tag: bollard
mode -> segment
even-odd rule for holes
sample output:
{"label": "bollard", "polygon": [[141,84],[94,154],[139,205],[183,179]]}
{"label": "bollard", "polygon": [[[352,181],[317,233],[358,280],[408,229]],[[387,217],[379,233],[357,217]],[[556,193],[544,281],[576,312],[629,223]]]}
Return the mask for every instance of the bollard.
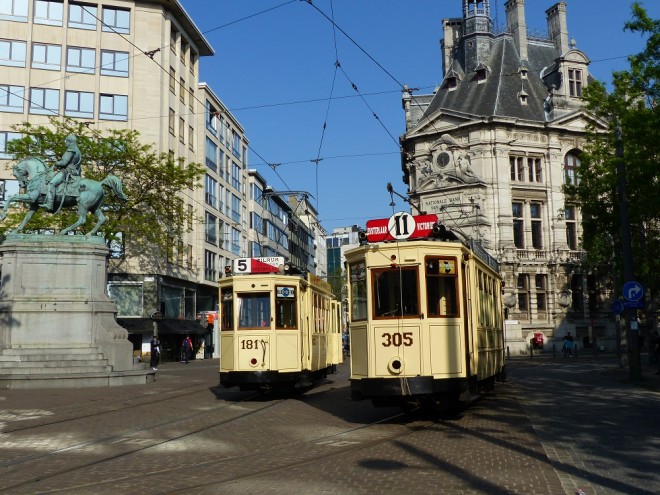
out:
{"label": "bollard", "polygon": [[510,357],[510,349],[508,345],[506,348],[506,356],[508,360]]}
{"label": "bollard", "polygon": [[533,346],[530,342],[530,358],[533,359],[534,357],[533,350]]}

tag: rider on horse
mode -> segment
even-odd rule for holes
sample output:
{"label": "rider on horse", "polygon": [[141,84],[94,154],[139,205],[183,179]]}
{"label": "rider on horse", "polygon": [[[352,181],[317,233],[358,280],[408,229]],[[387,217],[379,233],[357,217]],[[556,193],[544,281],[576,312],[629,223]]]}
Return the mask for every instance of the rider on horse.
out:
{"label": "rider on horse", "polygon": [[81,174],[81,163],[82,159],[80,151],[77,144],[77,139],[75,135],[71,134],[65,138],[65,142],[67,149],[60,160],[55,163],[55,166],[61,170],[49,181],[46,199],[41,207],[51,210],[53,209],[54,198],[57,186],[71,177],[75,179],[79,178]]}

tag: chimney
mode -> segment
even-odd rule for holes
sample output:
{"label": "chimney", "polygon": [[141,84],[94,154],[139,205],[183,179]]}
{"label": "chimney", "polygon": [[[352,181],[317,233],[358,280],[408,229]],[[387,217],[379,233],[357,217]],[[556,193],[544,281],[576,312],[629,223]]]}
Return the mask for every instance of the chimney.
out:
{"label": "chimney", "polygon": [[456,49],[461,32],[463,22],[462,19],[455,18],[451,19],[443,19],[443,34],[444,38],[441,41],[441,46],[443,58],[442,61],[442,71],[443,77],[450,69],[456,53]]}
{"label": "chimney", "polygon": [[566,3],[561,1],[546,11],[548,26],[548,32],[560,55],[564,54],[570,49],[568,35],[566,12]]}
{"label": "chimney", "polygon": [[512,33],[514,42],[518,50],[520,59],[523,60],[528,60],[527,41],[527,32],[525,16],[525,0],[508,0],[505,5],[505,9],[507,18],[507,25],[510,32]]}

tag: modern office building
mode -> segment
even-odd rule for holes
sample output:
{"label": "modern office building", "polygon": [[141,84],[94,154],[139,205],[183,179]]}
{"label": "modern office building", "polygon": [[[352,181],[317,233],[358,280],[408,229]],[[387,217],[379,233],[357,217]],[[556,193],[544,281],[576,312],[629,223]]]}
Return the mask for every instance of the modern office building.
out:
{"label": "modern office building", "polygon": [[598,345],[613,351],[615,344],[614,324],[609,309],[610,294],[581,268],[580,206],[567,200],[561,186],[580,180],[576,173],[588,125],[603,126],[582,109],[581,93],[589,82],[589,59],[568,35],[567,2],[559,2],[546,9],[548,36],[531,35],[527,32],[524,0],[505,1],[507,28],[497,33],[492,21],[490,0],[462,0],[463,18],[443,19],[442,62],[443,81],[432,94],[422,95],[406,89],[403,95],[406,129],[403,139],[402,166],[410,200],[420,210],[435,214],[461,237],[473,238],[499,260],[505,280],[504,301],[507,307],[508,344],[513,350],[527,352],[534,333],[541,333],[547,346],[559,341],[569,331],[588,346],[597,339]]}
{"label": "modern office building", "polygon": [[217,274],[229,258],[245,256],[248,251],[246,197],[248,145],[244,130],[209,87],[199,81],[200,58],[214,55],[213,49],[178,0],[110,0],[98,2],[81,2],[69,0],[5,0],[0,3],[0,67],[0,177],[3,193],[17,192],[17,185],[10,171],[11,161],[6,152],[6,142],[15,137],[10,126],[24,122],[47,124],[49,116],[62,116],[76,119],[95,129],[133,129],[139,131],[141,142],[155,145],[156,150],[190,162],[206,163],[207,173],[200,188],[181,191],[180,198],[189,214],[191,232],[171,241],[171,249],[159,256],[145,252],[130,258],[121,254],[110,260],[109,293],[117,302],[121,324],[127,327],[137,348],[145,345],[157,330],[167,353],[175,355],[182,333],[194,334],[210,343],[207,328],[198,321],[199,312],[217,310]]}

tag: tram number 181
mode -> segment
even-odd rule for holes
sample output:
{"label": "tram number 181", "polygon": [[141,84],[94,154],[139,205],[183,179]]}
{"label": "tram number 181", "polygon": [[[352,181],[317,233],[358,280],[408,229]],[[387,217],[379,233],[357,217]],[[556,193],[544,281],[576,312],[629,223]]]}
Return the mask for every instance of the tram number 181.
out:
{"label": "tram number 181", "polygon": [[383,333],[382,336],[383,340],[382,345],[384,347],[396,346],[394,347],[407,346],[413,346],[413,332],[404,332],[402,333]]}
{"label": "tram number 181", "polygon": [[255,349],[259,349],[259,340],[255,339],[245,339],[240,341],[241,347],[239,348],[243,349],[247,349],[250,350]]}

